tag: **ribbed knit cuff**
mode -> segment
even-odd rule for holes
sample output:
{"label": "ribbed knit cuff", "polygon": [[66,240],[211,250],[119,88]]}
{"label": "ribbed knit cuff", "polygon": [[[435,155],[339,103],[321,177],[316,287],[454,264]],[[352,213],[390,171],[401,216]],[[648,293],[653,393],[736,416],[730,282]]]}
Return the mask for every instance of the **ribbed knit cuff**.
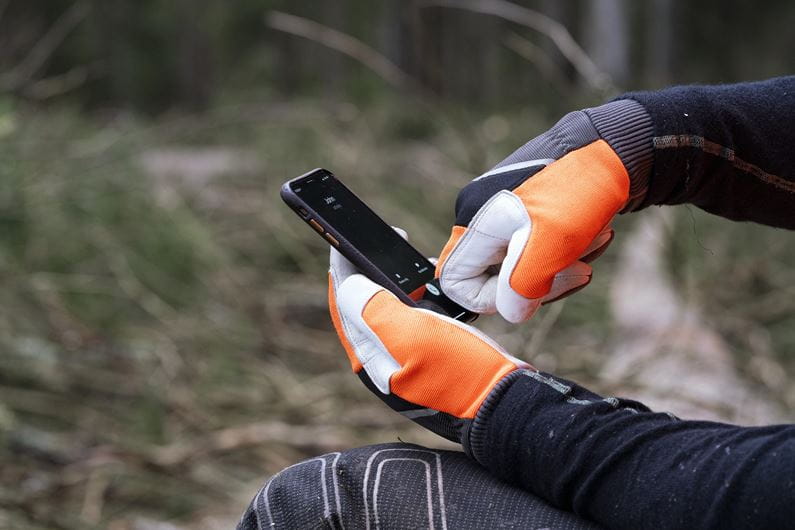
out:
{"label": "ribbed knit cuff", "polygon": [[497,407],[503,396],[516,380],[520,378],[527,370],[516,370],[507,375],[497,383],[481,405],[474,419],[466,426],[462,436],[462,445],[464,450],[467,454],[478,462],[482,464],[482,455],[484,444],[485,432],[490,418],[494,409]]}
{"label": "ribbed knit cuff", "polygon": [[629,199],[622,213],[632,211],[642,203],[648,189],[653,160],[653,136],[654,130],[651,117],[644,107],[636,101],[628,99],[621,99],[597,107],[584,110],[593,123],[599,134],[613,149],[619,156],[628,172],[630,179]]}

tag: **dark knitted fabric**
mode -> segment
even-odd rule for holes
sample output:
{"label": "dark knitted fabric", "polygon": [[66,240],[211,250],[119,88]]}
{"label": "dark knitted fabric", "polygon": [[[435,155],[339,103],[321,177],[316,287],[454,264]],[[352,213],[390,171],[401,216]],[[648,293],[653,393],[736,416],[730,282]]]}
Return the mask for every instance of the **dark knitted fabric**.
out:
{"label": "dark knitted fabric", "polygon": [[748,220],[779,227],[795,228],[795,75],[758,82],[712,86],[683,86],[649,92],[635,92],[622,95],[619,99],[633,99],[642,104],[651,117],[654,128],[654,160],[647,193],[638,208],[651,205],[691,203],[707,211],[733,220]]}
{"label": "dark knitted fabric", "polygon": [[629,199],[625,210],[633,210],[646,195],[653,158],[653,127],[651,118],[642,105],[630,98],[611,102],[601,106],[585,110],[599,134],[615,151],[624,164],[630,178]]}
{"label": "dark knitted fabric", "polygon": [[487,421],[484,439],[476,458],[498,476],[533,493],[555,505],[614,529],[665,528],[712,529],[757,528],[791,528],[795,517],[795,424],[752,428],[701,421],[683,421],[666,414],[653,413],[637,402],[600,397],[568,381],[529,371],[511,384]]}

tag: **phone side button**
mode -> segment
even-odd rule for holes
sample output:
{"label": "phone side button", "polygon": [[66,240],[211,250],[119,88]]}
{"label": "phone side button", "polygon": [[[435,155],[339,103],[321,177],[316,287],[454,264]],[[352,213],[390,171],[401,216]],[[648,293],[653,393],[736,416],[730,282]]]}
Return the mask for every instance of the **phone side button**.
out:
{"label": "phone side button", "polygon": [[325,232],[323,228],[318,222],[313,219],[309,219],[308,222],[318,233],[322,234]]}
{"label": "phone side button", "polygon": [[326,232],[325,237],[334,247],[338,247],[339,245],[339,241],[330,234]]}

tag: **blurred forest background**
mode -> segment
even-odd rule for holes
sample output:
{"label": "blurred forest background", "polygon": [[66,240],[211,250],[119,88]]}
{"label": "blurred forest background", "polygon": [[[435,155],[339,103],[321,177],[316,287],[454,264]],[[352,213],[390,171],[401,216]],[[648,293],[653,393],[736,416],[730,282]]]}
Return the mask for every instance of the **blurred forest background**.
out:
{"label": "blurred forest background", "polygon": [[[297,1],[255,0],[0,0],[0,528],[134,530],[231,527],[267,476],[307,456],[358,445],[400,439],[439,446],[444,443],[384,408],[352,375],[326,315],[327,246],[279,202],[280,183],[318,165],[332,169],[391,223],[408,229],[416,246],[433,256],[447,239],[457,189],[571,110],[600,103],[626,89],[658,88],[668,84],[729,82],[783,75],[795,71],[795,2],[564,0],[379,0]],[[683,416],[725,419],[750,424],[792,420],[795,403],[795,248],[791,233],[719,220],[691,207],[646,210],[617,220],[617,243],[597,262],[593,285],[573,298],[545,307],[531,322],[513,329],[492,316],[477,323],[510,350],[540,367],[609,393],[641,398]]]}

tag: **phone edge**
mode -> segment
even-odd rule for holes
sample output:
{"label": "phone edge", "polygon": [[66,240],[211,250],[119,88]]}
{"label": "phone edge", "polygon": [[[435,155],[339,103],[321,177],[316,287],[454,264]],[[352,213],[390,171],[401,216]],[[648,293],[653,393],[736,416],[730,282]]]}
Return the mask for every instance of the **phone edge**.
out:
{"label": "phone edge", "polygon": [[[390,280],[388,276],[381,271],[350,243],[320,215],[300,198],[290,187],[292,183],[307,177],[314,173],[322,171],[327,173],[336,179],[332,171],[322,168],[315,168],[282,184],[280,191],[280,196],[287,206],[331,247],[335,248],[358,269],[364,273],[366,277],[383,287],[396,296],[403,302],[417,308],[416,302],[409,297],[399,286]],[[339,242],[339,247],[335,247],[322,235],[309,224],[309,219],[314,219],[324,230]],[[300,213],[299,208],[305,209],[309,215],[305,217]]]}

